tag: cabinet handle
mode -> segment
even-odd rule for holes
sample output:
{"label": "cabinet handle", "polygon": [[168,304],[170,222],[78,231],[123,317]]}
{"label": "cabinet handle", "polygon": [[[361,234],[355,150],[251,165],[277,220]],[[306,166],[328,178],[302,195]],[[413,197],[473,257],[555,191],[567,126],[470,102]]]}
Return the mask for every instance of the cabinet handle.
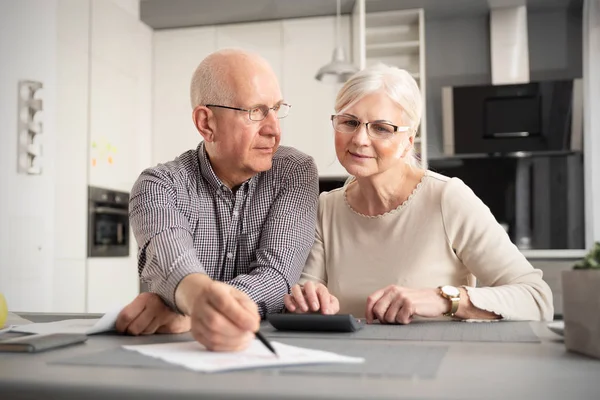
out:
{"label": "cabinet handle", "polygon": [[100,214],[123,215],[128,215],[128,211],[123,209],[119,209],[107,207],[98,207],[96,208],[92,208],[92,212]]}
{"label": "cabinet handle", "polygon": [[530,136],[530,132],[500,132],[498,133],[493,133],[492,136],[496,138],[500,138],[517,137],[526,137]]}

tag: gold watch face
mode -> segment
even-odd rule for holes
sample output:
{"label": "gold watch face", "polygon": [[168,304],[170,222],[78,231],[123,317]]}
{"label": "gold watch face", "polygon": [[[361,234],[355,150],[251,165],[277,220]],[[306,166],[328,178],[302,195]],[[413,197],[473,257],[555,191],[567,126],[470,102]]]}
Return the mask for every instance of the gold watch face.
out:
{"label": "gold watch face", "polygon": [[459,289],[453,286],[447,285],[441,287],[441,291],[447,296],[450,297],[459,297],[460,293]]}

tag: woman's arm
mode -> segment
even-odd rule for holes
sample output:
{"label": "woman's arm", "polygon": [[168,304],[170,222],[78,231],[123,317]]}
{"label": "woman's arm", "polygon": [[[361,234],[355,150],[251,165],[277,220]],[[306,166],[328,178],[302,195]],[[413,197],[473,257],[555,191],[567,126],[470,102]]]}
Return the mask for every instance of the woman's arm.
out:
{"label": "woman's arm", "polygon": [[498,319],[502,317],[494,312],[483,310],[475,306],[471,301],[467,291],[464,287],[460,287],[459,290],[461,294],[460,299],[458,310],[455,314],[456,317],[462,319]]}
{"label": "woman's arm", "polygon": [[299,281],[298,283],[302,286],[307,282],[321,283],[327,287],[327,274],[326,267],[325,250],[323,236],[323,203],[324,199],[322,194],[319,199],[315,238],[314,242],[309,254]]}
{"label": "woman's arm", "polygon": [[462,289],[460,305],[456,316],[462,318],[499,318],[521,320],[553,320],[553,306],[551,289],[542,278],[542,272],[531,265],[510,239],[504,230],[497,222],[487,206],[460,179],[451,179],[444,190],[441,203],[443,219],[448,243],[465,266],[478,278],[483,287],[474,288],[468,287]]}

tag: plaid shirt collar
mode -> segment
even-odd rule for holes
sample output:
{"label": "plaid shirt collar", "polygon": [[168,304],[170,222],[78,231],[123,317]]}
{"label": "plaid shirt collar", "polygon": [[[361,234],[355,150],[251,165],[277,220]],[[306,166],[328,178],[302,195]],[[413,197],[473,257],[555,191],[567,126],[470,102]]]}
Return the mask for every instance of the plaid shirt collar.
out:
{"label": "plaid shirt collar", "polygon": [[[215,173],[213,169],[210,161],[203,141],[201,141],[197,148],[199,167],[200,173],[204,179],[208,182],[215,191],[231,191],[231,189],[226,186]],[[246,194],[252,186],[255,186],[257,180],[256,175],[243,183],[239,188],[243,190]]]}

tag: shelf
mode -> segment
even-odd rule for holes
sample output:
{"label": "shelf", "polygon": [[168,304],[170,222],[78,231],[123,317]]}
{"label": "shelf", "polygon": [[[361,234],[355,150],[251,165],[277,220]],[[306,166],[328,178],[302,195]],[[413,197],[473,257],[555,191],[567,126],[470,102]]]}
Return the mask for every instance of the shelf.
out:
{"label": "shelf", "polygon": [[416,26],[398,25],[400,26],[387,26],[368,28],[366,30],[366,44],[367,46],[378,43],[387,42],[396,42],[419,41],[419,33]]}
{"label": "shelf", "polygon": [[398,11],[393,11],[377,12],[373,13],[367,12],[365,16],[365,25],[367,29],[374,27],[388,26],[409,25],[418,25],[419,19],[419,14],[418,10],[400,10]]}
{"label": "shelf", "polygon": [[419,41],[406,41],[402,42],[394,42],[384,43],[370,44],[366,46],[366,53],[368,58],[379,57],[387,57],[401,55],[418,55],[419,53],[420,44]]}
{"label": "shelf", "polygon": [[419,83],[420,79],[420,72],[418,72],[418,67],[410,57],[402,56],[404,57],[386,57],[368,58],[366,61],[366,66],[371,66],[376,64],[381,63],[403,69],[409,72],[414,79]]}

